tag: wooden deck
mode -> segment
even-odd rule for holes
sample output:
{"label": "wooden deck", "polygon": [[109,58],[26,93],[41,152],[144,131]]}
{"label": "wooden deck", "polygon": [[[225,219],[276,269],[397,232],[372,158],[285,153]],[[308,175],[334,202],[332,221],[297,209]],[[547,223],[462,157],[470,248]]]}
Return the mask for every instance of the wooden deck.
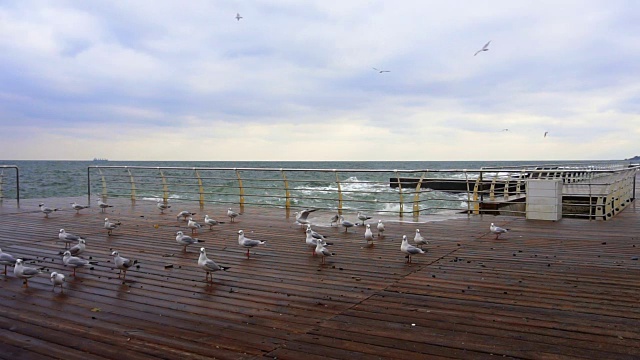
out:
{"label": "wooden deck", "polygon": [[[78,214],[68,208],[71,199],[46,199],[47,205],[64,208],[46,218],[38,210],[38,200],[22,200],[19,207],[6,199],[0,206],[0,249],[13,255],[30,259],[31,266],[46,267],[45,273],[30,280],[28,289],[12,273],[0,279],[0,359],[259,359],[482,359],[505,358],[528,359],[640,359],[640,214],[633,203],[609,222],[565,219],[558,222],[528,221],[522,218],[499,216],[425,216],[415,223],[412,218],[388,218],[386,236],[365,248],[362,227],[349,230],[329,226],[330,213],[311,213],[316,230],[332,237],[334,255],[323,266],[304,244],[304,233],[282,209],[247,208],[235,223],[229,223],[224,207],[199,208],[197,204],[176,204],[163,216],[151,201],[109,200],[117,206],[102,214],[95,206]],[[199,231],[209,257],[231,270],[214,274],[214,284],[206,284],[204,271],[197,267],[198,247],[190,247],[185,254],[175,240],[175,231],[186,230],[186,223],[175,220],[179,210],[195,211],[200,222],[205,213],[226,223]],[[87,237],[87,256],[100,262],[91,269],[80,269],[75,279],[58,254],[63,245],[55,242],[60,228]],[[407,264],[399,246],[403,233],[412,238],[417,227],[431,242],[427,255],[415,256],[413,264]],[[124,285],[113,268],[112,249],[139,262],[139,268],[130,270]],[[251,252],[249,261],[237,243],[237,231],[242,228],[249,238],[268,240],[268,245]],[[68,278],[62,294],[49,283],[49,271],[63,272]],[[102,226],[105,216],[124,222],[110,237]],[[496,241],[487,231],[491,222],[512,230]],[[345,213],[347,219],[355,221],[355,214]]]}

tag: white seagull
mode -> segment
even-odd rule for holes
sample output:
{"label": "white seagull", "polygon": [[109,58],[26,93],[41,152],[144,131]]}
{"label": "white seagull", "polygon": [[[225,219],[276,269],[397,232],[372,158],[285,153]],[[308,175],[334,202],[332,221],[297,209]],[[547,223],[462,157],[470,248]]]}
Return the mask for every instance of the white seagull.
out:
{"label": "white seagull", "polygon": [[321,263],[324,264],[325,262],[325,257],[332,256],[336,254],[331,252],[323,246],[322,242],[318,241],[316,244],[315,253],[316,254],[322,258]]}
{"label": "white seagull", "polygon": [[60,229],[59,232],[58,239],[59,237],[58,242],[64,242],[65,244],[65,249],[69,247],[72,242],[77,242],[81,239],[83,239],[82,237],[68,233],[63,229]]}
{"label": "white seagull", "polygon": [[217,221],[214,219],[209,217],[209,215],[205,215],[204,222],[206,225],[210,226],[210,230],[211,230],[213,226],[218,225],[218,221]]}
{"label": "white seagull", "polygon": [[183,221],[187,221],[187,218],[192,216],[196,215],[196,213],[192,213],[188,211],[180,211],[182,212],[178,213],[176,217],[179,222],[180,217],[183,217]]}
{"label": "white seagull", "polygon": [[307,230],[311,230],[311,234],[315,239],[326,240],[326,236],[323,235],[311,229],[311,225],[309,223],[307,226]]}
{"label": "white seagull", "polygon": [[403,235],[403,238],[401,246],[401,251],[407,254],[407,263],[411,263],[411,256],[414,255],[418,254],[422,254],[426,253],[423,250],[408,243],[407,235]]}
{"label": "white seagull", "polygon": [[166,210],[172,207],[165,202],[160,199],[157,199],[157,205],[156,203],[157,208],[161,211],[161,214],[164,214],[164,210]]}
{"label": "white seagull", "polygon": [[108,230],[108,235],[110,236],[112,235],[112,231],[118,228],[121,224],[121,222],[120,221],[114,222],[110,222],[108,218],[105,218],[104,223],[104,228]]}
{"label": "white seagull", "polygon": [[355,226],[355,224],[349,221],[344,220],[344,217],[342,216],[340,216],[340,223],[344,228],[345,226],[345,234],[348,230],[348,228]]}
{"label": "white seagull", "polygon": [[317,245],[318,241],[319,242],[324,246],[334,245],[332,244],[334,243],[327,242],[322,239],[316,238],[313,236],[313,232],[314,231],[309,228],[307,228],[306,233],[306,239],[305,241],[307,245],[308,246],[313,249],[312,251],[312,255],[316,257],[315,249]]}
{"label": "white seagull", "polygon": [[121,274],[123,274],[123,281],[126,277],[126,271],[131,267],[136,264],[137,264],[137,260],[131,260],[120,256],[118,251],[113,251],[111,255],[114,256],[114,263],[119,270],[118,278],[120,278]]}
{"label": "white seagull", "polygon": [[[76,256],[82,254],[86,249],[86,242],[84,239],[80,238],[77,244],[67,250],[68,251],[70,252],[72,256]],[[61,252],[59,254],[61,255],[65,252]]]}
{"label": "white seagull", "polygon": [[358,212],[357,215],[358,219],[361,220],[363,225],[365,225],[366,220],[368,220],[372,218],[372,217],[365,214],[361,212]]}
{"label": "white seagull", "polygon": [[266,244],[266,241],[255,240],[251,239],[245,237],[244,234],[243,230],[239,230],[238,233],[238,244],[246,248],[247,248],[247,253],[246,255],[248,260],[250,257],[250,249],[259,245],[263,245]]}
{"label": "white seagull", "polygon": [[40,203],[39,205],[40,211],[44,213],[47,218],[49,214],[55,211],[59,211],[58,210],[57,208],[53,208],[53,209],[48,207],[43,204],[45,203]]}
{"label": "white seagull", "polygon": [[183,252],[186,252],[186,247],[189,245],[205,242],[202,240],[200,240],[196,238],[193,238],[187,235],[184,235],[182,231],[178,231],[176,234],[176,242],[181,245],[183,245]]}
{"label": "white seagull", "polygon": [[97,199],[98,204],[99,208],[100,206],[101,212],[105,212],[106,209],[113,206],[108,204],[104,202],[100,199]]}
{"label": "white seagull", "polygon": [[2,252],[1,248],[0,251],[0,265],[4,265],[5,266],[4,275],[8,274],[7,273],[7,266],[15,266],[16,260],[11,254]]}
{"label": "white seagull", "polygon": [[56,286],[60,286],[61,290],[61,294],[63,291],[63,285],[65,281],[65,276],[61,273],[55,272],[51,272],[50,277],[50,281],[53,285],[52,291],[55,291]]}
{"label": "white seagull", "polygon": [[382,237],[384,234],[385,229],[385,225],[380,218],[378,221],[377,227],[378,233],[378,237]]}
{"label": "white seagull", "polygon": [[335,214],[331,219],[330,224],[330,226],[333,226],[334,223],[338,223],[340,219],[340,215],[339,214]]}
{"label": "white seagull", "polygon": [[206,271],[206,282],[213,282],[213,272],[220,271],[218,270],[227,271],[229,267],[220,266],[212,260],[206,256],[206,252],[203,246],[200,250],[200,255],[198,261],[199,266]]}
{"label": "white seagull", "polygon": [[364,237],[367,242],[367,244],[373,245],[373,243],[374,237],[370,227],[370,224],[366,224],[366,228],[365,232]]}
{"label": "white seagull", "polygon": [[493,224],[495,223],[491,223],[490,228],[490,232],[496,235],[496,238],[494,239],[498,239],[501,234],[506,233],[510,230],[508,229],[502,228],[495,225]]}
{"label": "white seagull", "polygon": [[228,207],[227,216],[231,218],[230,222],[234,222],[236,217],[240,214],[231,210],[233,209],[229,208]]}
{"label": "white seagull", "polygon": [[415,232],[414,240],[415,244],[421,248],[424,245],[430,244],[429,243],[421,234],[419,229],[416,229],[416,234]]}
{"label": "white seagull", "polygon": [[41,273],[43,271],[40,269],[29,267],[24,267],[22,259],[16,259],[14,270],[14,276],[25,280],[24,286],[28,288],[28,279]]}
{"label": "white seagull", "polygon": [[91,261],[83,259],[78,257],[72,256],[70,252],[69,251],[65,251],[63,255],[63,263],[67,266],[69,266],[73,268],[73,275],[71,276],[76,276],[76,268],[81,267],[98,264],[97,263],[97,261]]}
{"label": "white seagull", "polygon": [[85,209],[89,207],[88,205],[81,205],[75,202],[74,201],[71,205],[72,209],[76,210],[77,215],[81,209],[82,210]]}
{"label": "white seagull", "polygon": [[478,50],[474,55],[475,56],[479,53],[484,51],[488,51],[489,50],[488,47],[491,42],[491,40],[485,44],[482,48],[483,49]]}
{"label": "white seagull", "polygon": [[192,235],[195,233],[197,233],[197,230],[201,228],[201,227],[202,226],[192,219],[194,218],[189,218],[189,220],[187,226],[189,228],[192,230]]}
{"label": "white seagull", "polygon": [[305,209],[299,212],[295,212],[296,222],[301,225],[306,225],[311,223],[308,219],[309,214],[312,212],[316,211],[318,209]]}

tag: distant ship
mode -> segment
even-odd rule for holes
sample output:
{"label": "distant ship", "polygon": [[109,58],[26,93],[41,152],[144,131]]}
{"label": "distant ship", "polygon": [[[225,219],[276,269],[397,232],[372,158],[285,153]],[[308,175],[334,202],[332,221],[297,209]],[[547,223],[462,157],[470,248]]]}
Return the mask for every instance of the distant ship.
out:
{"label": "distant ship", "polygon": [[95,158],[94,157],[93,162],[108,162],[109,160],[105,158]]}

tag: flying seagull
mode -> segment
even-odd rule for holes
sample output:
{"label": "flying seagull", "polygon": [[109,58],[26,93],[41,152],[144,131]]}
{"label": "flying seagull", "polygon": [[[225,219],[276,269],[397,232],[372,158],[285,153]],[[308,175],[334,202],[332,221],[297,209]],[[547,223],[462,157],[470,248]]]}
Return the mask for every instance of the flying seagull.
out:
{"label": "flying seagull", "polygon": [[381,70],[374,67],[373,68],[374,70],[379,72],[380,73],[390,72],[391,71],[385,70]]}
{"label": "flying seagull", "polygon": [[241,16],[240,15],[238,12],[235,18],[238,20],[236,21],[240,21],[240,19],[244,18]]}
{"label": "flying seagull", "polygon": [[491,42],[491,40],[485,44],[482,48],[483,49],[478,50],[474,55],[475,56],[479,53],[484,51],[488,51],[489,49],[488,47]]}
{"label": "flying seagull", "polygon": [[546,138],[548,133],[548,131],[545,131],[544,134],[545,139]]}

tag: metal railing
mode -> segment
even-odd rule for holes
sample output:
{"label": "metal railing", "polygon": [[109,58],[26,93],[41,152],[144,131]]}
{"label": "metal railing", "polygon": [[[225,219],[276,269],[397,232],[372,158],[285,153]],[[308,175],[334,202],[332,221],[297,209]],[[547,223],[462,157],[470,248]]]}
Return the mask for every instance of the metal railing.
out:
{"label": "metal railing", "polygon": [[15,195],[18,205],[20,201],[20,185],[19,178],[20,178],[18,166],[14,165],[0,165],[0,201],[4,200],[4,194],[3,189],[5,182],[5,175],[4,173],[5,169],[15,169]]}
{"label": "metal railing", "polygon": [[336,211],[341,214],[345,211],[366,211],[399,216],[411,215],[416,216],[444,212],[475,214],[493,213],[522,216],[526,214],[525,200],[528,180],[535,179],[561,180],[565,187],[563,195],[563,215],[607,220],[632,200],[635,192],[635,174],[639,168],[608,164],[602,168],[593,165],[532,168],[523,167],[511,168],[393,170],[367,169],[225,168],[209,168],[122,166],[91,166],[87,168],[88,199],[91,204],[91,193],[104,197],[127,197],[134,201],[143,199],[165,201],[176,200],[197,202],[201,207],[207,203],[239,206],[242,211],[246,205],[286,208],[312,208]]}

